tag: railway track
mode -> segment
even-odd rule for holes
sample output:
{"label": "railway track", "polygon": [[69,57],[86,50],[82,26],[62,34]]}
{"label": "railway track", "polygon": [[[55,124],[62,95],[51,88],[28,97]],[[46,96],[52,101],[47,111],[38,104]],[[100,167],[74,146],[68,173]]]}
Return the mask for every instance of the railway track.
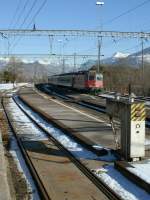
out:
{"label": "railway track", "polygon": [[[74,156],[75,155],[66,148],[47,131],[36,121],[20,106],[16,100],[15,98],[14,100],[25,115],[27,117],[41,130],[46,134],[49,140],[50,141],[56,145],[59,150],[63,151],[69,158],[81,171],[94,185],[101,190],[104,195],[105,193],[104,198],[102,194],[101,193],[102,197],[101,199],[106,199],[108,198],[114,200],[118,200],[122,199],[119,195],[114,192],[111,188],[102,181],[87,167],[81,162],[81,160]],[[51,198],[48,194],[48,193],[43,184],[40,177],[35,168],[33,164],[29,154],[27,152],[24,144],[21,138],[17,136],[16,130],[15,130],[9,115],[7,112],[5,101],[3,100],[2,102],[3,108],[7,117],[9,124],[17,139],[18,143],[25,158],[25,159],[29,166],[31,170],[33,176],[36,181],[42,197],[42,199],[51,199]],[[97,199],[95,198],[93,197],[93,199]]]}
{"label": "railway track", "polygon": [[[58,126],[55,126],[55,122],[54,120],[55,118],[57,123],[59,120],[64,120],[64,122],[67,122],[68,127],[72,134],[73,133],[70,128],[73,127],[77,127],[72,124],[75,120],[78,129],[82,122],[85,122],[81,125],[85,128],[84,129],[83,133],[89,134],[90,129],[87,128],[97,124],[91,124],[93,117],[90,116],[78,111],[82,108],[78,106],[78,109],[71,108],[71,106],[65,106],[62,100],[59,101],[52,97],[47,96],[38,92],[31,88],[23,88],[19,93],[21,99],[23,99],[24,104],[26,111],[30,113],[25,105],[29,105],[30,108],[34,111],[40,114],[41,117],[45,119],[48,123],[54,122],[54,126],[59,128],[64,130],[64,125],[58,122]],[[71,153],[91,171],[106,185],[121,197],[121,198],[126,200],[128,195],[126,193],[132,194],[133,190],[132,189],[133,187],[135,192],[136,190],[135,196],[139,193],[140,188],[135,187],[135,185],[130,182],[124,179],[125,183],[127,181],[128,189],[126,192],[126,188],[121,180],[125,177],[120,176],[119,172],[116,171],[113,166],[113,162],[117,159],[116,158],[112,160],[112,154],[105,155],[107,156],[99,155],[96,157],[92,152],[92,156],[88,149],[88,153],[84,147],[84,151],[78,153],[74,150],[71,150]],[[98,133],[99,143],[95,143],[108,146],[106,145],[110,143],[105,143],[105,135],[101,137],[99,130]],[[57,137],[51,133],[49,133],[53,136],[60,142],[68,149],[59,139],[63,136],[61,134]],[[44,122],[44,129],[49,130],[49,124]],[[31,116],[39,123],[40,123],[37,115]],[[113,178],[116,173],[115,177],[119,177],[117,182],[110,177],[113,176]],[[133,195],[129,195],[128,199],[134,199]],[[107,131],[105,132],[101,132],[109,135]],[[101,125],[101,120],[97,123]],[[103,167],[105,172],[101,172]],[[22,105],[22,101],[18,104]],[[99,118],[94,118],[95,121]],[[89,117],[90,121],[86,118]],[[104,128],[103,124],[101,128]],[[79,148],[81,150],[81,144]],[[84,118],[85,114],[87,117]],[[119,184],[122,185],[120,188]],[[86,156],[83,156],[83,152],[84,154]],[[92,134],[95,132],[91,132]],[[140,199],[139,197],[136,199]],[[143,194],[144,196],[147,195]],[[77,132],[82,133],[83,132]],[[96,129],[91,129],[94,130]],[[99,173],[100,170],[100,175]]]}
{"label": "railway track", "polygon": [[[94,103],[87,100],[86,101],[84,100],[79,100],[77,101],[73,98],[67,95],[60,94],[57,92],[52,91],[48,90],[47,88],[43,88],[42,86],[42,88],[38,87],[38,89],[39,89],[43,92],[48,93],[46,94],[50,94],[50,92],[52,92],[51,96],[52,95],[54,95],[67,101],[73,102],[81,106],[97,111],[97,112],[106,113],[106,106]],[[149,128],[150,128],[150,119],[148,116],[146,119],[146,127]]]}
{"label": "railway track", "polygon": [[102,105],[98,105],[91,102],[89,102],[82,100],[79,99],[77,100],[74,98],[67,95],[61,94],[58,92],[52,91],[47,88],[42,88],[44,87],[40,88],[42,87],[36,87],[41,91],[47,93],[48,95],[50,94],[56,96],[69,102],[72,102],[84,107],[88,108],[104,113],[106,113],[106,107]]}
{"label": "railway track", "polygon": [[[72,97],[61,94],[60,94],[56,91],[50,91],[50,90],[45,88],[45,91],[44,88],[39,88],[41,91],[47,93],[47,95],[53,96],[61,100],[62,98],[64,102],[68,103],[72,106],[74,107],[74,106],[80,109],[81,108],[83,108],[83,110],[87,108],[87,111],[91,113],[95,116],[99,116],[100,115],[101,119],[108,122],[109,123],[108,117],[105,115],[104,114],[106,113],[106,109],[103,103],[102,107],[99,102],[98,105],[94,104],[90,102],[89,103],[87,99],[86,98],[86,102],[80,101],[80,97],[77,99],[79,99],[78,101]],[[150,120],[147,116],[146,121],[146,140],[145,142],[146,156],[150,157],[149,156],[149,152],[150,144],[149,146],[150,134],[149,130],[150,126]],[[120,122],[115,120],[115,125],[118,130],[120,129]],[[100,114],[101,112],[103,114]]]}

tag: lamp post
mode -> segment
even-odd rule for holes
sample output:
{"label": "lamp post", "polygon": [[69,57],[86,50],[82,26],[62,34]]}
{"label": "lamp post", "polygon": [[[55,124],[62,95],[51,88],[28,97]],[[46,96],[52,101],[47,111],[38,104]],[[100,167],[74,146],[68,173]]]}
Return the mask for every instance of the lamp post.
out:
{"label": "lamp post", "polygon": [[[102,1],[96,1],[96,6],[102,7],[104,4],[104,2]],[[102,32],[102,16],[100,16],[100,29]]]}
{"label": "lamp post", "polygon": [[100,73],[101,57],[102,55],[101,54],[101,50],[102,40],[102,36],[100,36],[100,39],[98,36],[98,65],[97,72]]}
{"label": "lamp post", "polygon": [[74,53],[74,67],[73,71],[76,72],[76,53]]}
{"label": "lamp post", "polygon": [[141,53],[141,57],[142,71],[142,85],[143,91],[143,95],[145,95],[145,87],[144,89],[145,85],[145,77],[144,79],[145,75],[145,74],[144,70],[145,72],[144,67],[144,46],[143,37],[141,37],[141,45],[142,49]]}
{"label": "lamp post", "polygon": [[104,2],[102,1],[96,1],[96,5],[103,6],[104,4]]}
{"label": "lamp post", "polygon": [[[102,36],[98,36],[98,63],[97,72],[100,73],[101,57],[101,52],[102,40]],[[96,1],[96,5],[99,6],[103,6],[104,4],[104,2],[102,1]],[[101,28],[102,30],[102,27]]]}

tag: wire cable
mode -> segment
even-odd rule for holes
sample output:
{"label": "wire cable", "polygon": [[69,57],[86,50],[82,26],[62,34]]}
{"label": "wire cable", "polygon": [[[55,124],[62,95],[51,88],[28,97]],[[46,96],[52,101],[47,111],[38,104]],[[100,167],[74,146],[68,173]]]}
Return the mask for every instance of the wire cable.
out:
{"label": "wire cable", "polygon": [[9,30],[13,25],[14,21],[20,8],[21,4],[21,0],[19,0],[14,13],[11,20],[9,25],[8,28]]}
{"label": "wire cable", "polygon": [[[48,0],[44,0],[42,4],[41,5],[32,18],[30,22],[27,26],[26,29],[29,28],[29,27],[33,22],[38,15],[45,5],[47,1]],[[17,46],[18,43],[21,38],[21,35],[16,42],[11,45],[11,48],[15,48],[13,47]],[[33,1],[36,2],[36,1],[37,0]]]}
{"label": "wire cable", "polygon": [[104,25],[109,24],[115,21],[123,16],[127,15],[128,14],[141,7],[148,3],[150,3],[150,0],[145,0],[145,1],[130,9],[115,17],[109,20],[102,25]]}
{"label": "wire cable", "polygon": [[24,19],[19,28],[20,30],[26,22],[32,12],[32,11],[34,8],[38,0],[34,0],[31,7],[27,13]]}
{"label": "wire cable", "polygon": [[14,29],[20,20],[28,4],[30,0],[26,0],[26,1],[18,16],[18,17],[15,22],[14,27]]}
{"label": "wire cable", "polygon": [[47,2],[47,0],[44,0],[43,2],[33,17],[27,27],[28,29],[29,27],[33,22],[41,11]]}

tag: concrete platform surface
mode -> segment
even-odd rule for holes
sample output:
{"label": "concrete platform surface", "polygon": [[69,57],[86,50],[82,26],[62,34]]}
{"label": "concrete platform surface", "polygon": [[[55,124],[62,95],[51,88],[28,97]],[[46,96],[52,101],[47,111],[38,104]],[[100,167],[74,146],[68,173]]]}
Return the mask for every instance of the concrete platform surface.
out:
{"label": "concrete platform surface", "polygon": [[52,98],[46,99],[42,96],[41,96],[31,89],[24,89],[20,91],[20,95],[21,99],[28,103],[33,107],[39,110],[44,113],[51,118],[51,120],[55,122],[58,126],[62,127],[73,135],[80,139],[86,143],[91,146],[96,145],[105,146],[105,147],[114,149],[115,148],[113,135],[112,128],[98,116],[94,116],[91,114],[81,110],[74,108],[69,105],[69,106],[64,103]]}

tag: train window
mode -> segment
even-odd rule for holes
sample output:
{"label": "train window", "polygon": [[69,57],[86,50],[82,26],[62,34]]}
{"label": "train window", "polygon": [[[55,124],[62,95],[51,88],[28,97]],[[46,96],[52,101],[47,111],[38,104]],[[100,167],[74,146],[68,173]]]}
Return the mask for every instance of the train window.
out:
{"label": "train window", "polygon": [[95,79],[94,75],[89,75],[89,80],[94,80]]}

